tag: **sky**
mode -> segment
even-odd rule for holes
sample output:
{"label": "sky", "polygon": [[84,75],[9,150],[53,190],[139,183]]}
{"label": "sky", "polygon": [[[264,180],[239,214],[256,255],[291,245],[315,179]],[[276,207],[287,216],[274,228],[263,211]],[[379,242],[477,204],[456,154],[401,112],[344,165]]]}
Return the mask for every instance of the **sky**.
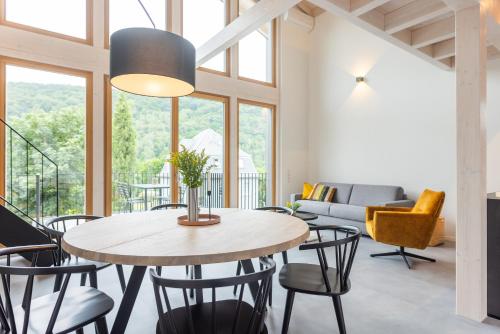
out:
{"label": "sky", "polygon": [[[6,16],[7,20],[85,39],[85,24],[86,0],[6,0]],[[184,16],[183,35],[197,47],[201,45],[223,28],[225,24],[225,6],[223,0],[184,0],[183,10]],[[266,40],[263,34],[257,31],[240,40],[239,52],[240,76],[266,81]],[[137,0],[110,0],[110,34],[117,30],[128,27],[153,27]],[[12,66],[7,67],[7,82],[20,81],[27,82],[84,85],[85,81],[81,78]],[[158,29],[166,29],[165,0],[142,0],[144,5],[150,14]],[[204,63],[204,67],[224,71],[224,52]]]}

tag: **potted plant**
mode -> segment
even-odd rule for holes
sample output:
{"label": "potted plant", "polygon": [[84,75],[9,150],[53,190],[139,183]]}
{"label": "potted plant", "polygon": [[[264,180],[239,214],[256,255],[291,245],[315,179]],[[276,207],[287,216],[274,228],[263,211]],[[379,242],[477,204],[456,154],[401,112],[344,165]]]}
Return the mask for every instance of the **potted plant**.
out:
{"label": "potted plant", "polygon": [[181,151],[172,153],[171,158],[167,161],[170,163],[175,167],[176,167],[182,177],[182,182],[186,185],[187,189],[188,220],[192,222],[198,221],[199,208],[198,197],[198,191],[203,183],[203,174],[208,172],[213,166],[207,166],[209,157],[206,155],[204,149],[199,153],[194,150],[188,150],[185,146],[181,145]]}
{"label": "potted plant", "polygon": [[290,209],[292,211],[292,215],[296,215],[295,214],[299,208],[300,208],[301,204],[297,202],[291,203],[292,202],[287,202],[286,205],[286,207]]}

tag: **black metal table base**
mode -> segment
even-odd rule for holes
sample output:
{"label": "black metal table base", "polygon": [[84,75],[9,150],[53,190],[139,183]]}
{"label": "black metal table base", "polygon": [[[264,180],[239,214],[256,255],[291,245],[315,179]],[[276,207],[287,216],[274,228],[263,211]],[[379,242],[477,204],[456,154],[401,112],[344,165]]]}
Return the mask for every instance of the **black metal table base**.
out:
{"label": "black metal table base", "polygon": [[147,267],[141,266],[134,266],[130,277],[121,303],[119,307],[118,312],[112,327],[111,334],[123,334],[128,324],[132,310],[134,306],[139,290],[142,284],[143,280]]}
{"label": "black metal table base", "polygon": [[[147,267],[143,266],[134,266],[118,310],[118,312],[114,322],[110,334],[123,334],[126,329],[141,286],[144,278]],[[241,261],[243,270],[245,274],[254,273],[255,270],[251,259]],[[195,279],[202,279],[202,270],[201,265],[194,265],[194,275]],[[251,294],[254,300],[258,294],[258,283],[251,283],[250,288]],[[203,290],[196,290],[195,294],[197,303],[203,303]]]}

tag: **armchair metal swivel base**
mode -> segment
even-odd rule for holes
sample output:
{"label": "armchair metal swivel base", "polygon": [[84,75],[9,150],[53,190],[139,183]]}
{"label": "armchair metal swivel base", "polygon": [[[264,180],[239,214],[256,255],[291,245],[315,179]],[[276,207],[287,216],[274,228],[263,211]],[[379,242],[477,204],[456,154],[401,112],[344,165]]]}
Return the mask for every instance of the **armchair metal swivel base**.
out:
{"label": "armchair metal swivel base", "polygon": [[408,257],[414,258],[431,262],[436,262],[436,260],[435,259],[422,256],[411,253],[405,251],[405,247],[400,247],[399,250],[397,248],[395,252],[380,253],[372,254],[369,256],[374,257],[380,257],[397,256],[401,256],[409,269],[411,269],[411,265],[407,258]]}

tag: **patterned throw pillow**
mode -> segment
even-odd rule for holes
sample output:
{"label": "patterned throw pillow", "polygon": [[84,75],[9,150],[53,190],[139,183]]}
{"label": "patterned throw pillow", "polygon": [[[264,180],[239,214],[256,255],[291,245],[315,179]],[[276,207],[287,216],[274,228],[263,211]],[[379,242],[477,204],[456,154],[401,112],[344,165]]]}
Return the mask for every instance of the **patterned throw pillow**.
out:
{"label": "patterned throw pillow", "polygon": [[336,188],[317,183],[318,184],[315,184],[308,198],[306,199],[310,200],[328,202],[333,202],[333,198],[336,190]]}

